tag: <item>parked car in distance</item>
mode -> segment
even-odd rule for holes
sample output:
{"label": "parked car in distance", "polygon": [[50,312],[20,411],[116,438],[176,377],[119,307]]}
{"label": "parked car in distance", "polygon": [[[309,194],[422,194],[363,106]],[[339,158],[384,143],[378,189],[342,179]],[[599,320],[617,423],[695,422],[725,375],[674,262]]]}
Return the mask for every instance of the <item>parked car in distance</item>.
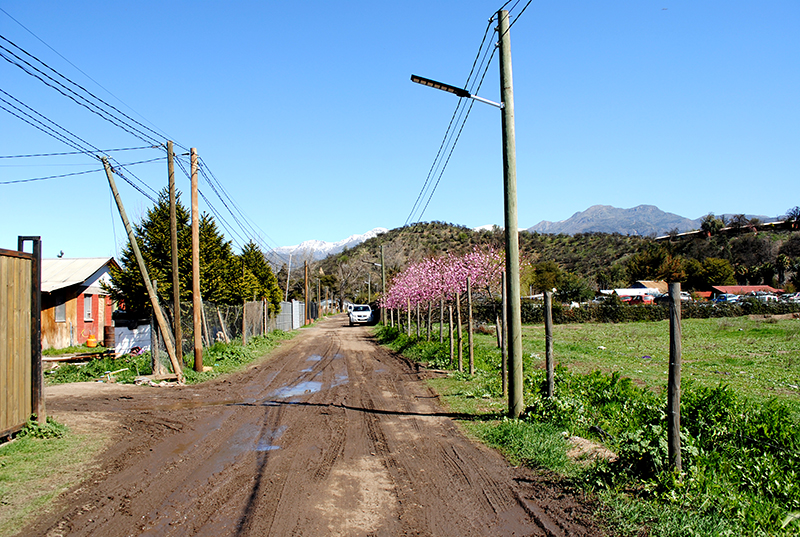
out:
{"label": "parked car in distance", "polygon": [[715,303],[735,303],[740,301],[740,295],[725,293],[727,294],[721,294],[712,300]]}
{"label": "parked car in distance", "polygon": [[653,304],[655,299],[652,295],[638,295],[633,297],[627,302],[630,304]]}
{"label": "parked car in distance", "polygon": [[369,323],[372,319],[372,311],[370,305],[365,305],[353,304],[349,314],[349,323],[351,327],[355,324],[362,324]]}
{"label": "parked car in distance", "polygon": [[[654,299],[655,303],[663,305],[668,305],[670,301],[669,293],[658,294]],[[681,302],[694,302],[689,292],[682,291],[680,297]]]}

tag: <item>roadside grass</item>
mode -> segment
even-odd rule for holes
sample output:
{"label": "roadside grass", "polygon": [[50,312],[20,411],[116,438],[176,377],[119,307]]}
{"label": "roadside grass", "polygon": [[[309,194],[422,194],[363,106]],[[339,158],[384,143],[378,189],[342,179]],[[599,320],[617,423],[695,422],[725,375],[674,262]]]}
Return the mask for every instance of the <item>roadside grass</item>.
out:
{"label": "roadside grass", "polygon": [[192,353],[186,357],[187,365],[184,369],[184,373],[187,384],[195,384],[207,381],[224,374],[235,372],[243,369],[251,362],[277,347],[283,341],[293,338],[298,333],[295,331],[287,332],[280,330],[275,330],[266,335],[253,337],[247,341],[247,345],[243,345],[240,339],[234,340],[230,343],[218,342],[203,350],[203,365],[213,367],[210,371],[197,372],[193,371],[194,357]]}
{"label": "roadside grass", "polygon": [[108,349],[100,345],[93,347],[89,347],[85,345],[79,345],[58,349],[43,349],[42,354],[46,356],[55,356],[71,354],[89,354],[102,353],[110,349]]}
{"label": "roadside grass", "polygon": [[83,478],[81,474],[93,454],[103,442],[100,438],[88,435],[70,433],[66,427],[48,418],[47,425],[40,426],[34,422],[29,422],[13,441],[0,445],[0,517],[0,537],[18,534],[33,514],[41,514],[56,496]]}
{"label": "roadside grass", "polygon": [[[297,333],[277,330],[266,335],[251,338],[245,347],[238,338],[230,343],[218,342],[204,350],[203,360],[204,365],[213,367],[212,371],[196,372],[192,369],[194,362],[193,354],[186,354],[184,372],[187,384],[194,384],[206,381],[227,373],[238,371],[254,360],[275,348],[283,341],[292,338]],[[47,384],[56,384],[72,382],[88,382],[106,379],[111,372],[116,383],[132,384],[138,376],[152,374],[152,359],[149,351],[138,355],[127,354],[116,358],[108,357],[91,360],[83,364],[60,364],[55,368],[44,373]]]}
{"label": "roadside grass", "polygon": [[[506,407],[499,383],[499,354],[494,336],[475,334],[476,376],[456,372],[429,382],[451,411],[473,416],[460,422],[470,434],[501,451],[511,463],[559,472],[569,484],[593,492],[605,505],[600,515],[620,535],[736,535],[797,535],[800,524],[791,514],[800,512],[800,398],[797,387],[800,382],[798,322],[725,318],[683,320],[682,429],[683,476],[677,478],[666,465],[666,396],[669,326],[667,322],[563,325],[554,326],[554,351],[556,364],[556,398],[544,398],[544,327],[523,326],[525,413],[519,421],[502,417]],[[451,369],[448,344],[422,342],[419,346],[393,328],[377,327],[378,340],[438,369]],[[567,459],[566,454],[572,445],[565,438],[576,436],[604,445],[618,456],[616,460]]]}

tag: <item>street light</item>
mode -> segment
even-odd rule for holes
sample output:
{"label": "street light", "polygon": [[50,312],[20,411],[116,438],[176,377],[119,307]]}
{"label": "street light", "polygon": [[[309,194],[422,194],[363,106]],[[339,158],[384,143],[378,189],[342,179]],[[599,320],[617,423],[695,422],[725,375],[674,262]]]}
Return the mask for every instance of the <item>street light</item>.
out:
{"label": "street light", "polygon": [[497,12],[499,41],[501,100],[500,104],[472,95],[465,89],[412,75],[413,82],[451,93],[463,98],[471,98],[501,108],[503,157],[505,238],[506,254],[506,279],[508,294],[508,326],[509,392],[509,415],[513,418],[518,418],[523,410],[521,311],[519,271],[519,245],[517,211],[515,138],[514,129],[513,83],[512,81],[508,11],[502,10]]}
{"label": "street light", "polygon": [[462,98],[471,98],[471,99],[486,103],[501,109],[504,107],[504,103],[497,103],[487,99],[471,94],[465,89],[439,82],[412,74],[411,77],[411,81],[423,85],[451,93],[452,93]]}

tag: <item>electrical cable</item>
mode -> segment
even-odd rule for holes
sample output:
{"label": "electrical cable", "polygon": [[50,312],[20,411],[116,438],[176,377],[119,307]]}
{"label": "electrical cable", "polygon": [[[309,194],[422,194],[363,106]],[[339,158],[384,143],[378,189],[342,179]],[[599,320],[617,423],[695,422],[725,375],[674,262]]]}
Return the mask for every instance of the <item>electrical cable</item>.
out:
{"label": "electrical cable", "polygon": [[26,179],[6,181],[0,182],[0,185],[5,185],[21,183],[25,183],[67,177],[99,172],[104,171],[101,169],[94,169],[92,170],[87,170],[79,172],[43,177]]}
{"label": "electrical cable", "polygon": [[[404,224],[407,225],[414,215],[419,206],[420,202],[424,197],[430,184],[431,178],[436,175],[436,171],[440,163],[440,158],[444,150],[447,146],[448,140],[451,139],[451,129],[455,120],[463,114],[463,98],[460,97],[452,115],[444,136],[418,196]],[[493,18],[490,18],[480,43],[479,48],[465,83],[465,88],[468,87],[476,66],[481,55],[488,34],[492,24]]]}
{"label": "electrical cable", "polygon": [[[471,101],[466,114],[459,130],[458,134],[455,139],[443,167],[427,201],[419,217],[418,221],[421,220],[435,192],[453,153],[471,111],[473,105],[475,101]],[[489,67],[491,64],[491,60],[495,54],[492,51],[492,55],[487,63],[479,84],[476,91],[480,89]]]}
{"label": "electrical cable", "polygon": [[[36,74],[27,69],[18,62],[13,60],[1,51],[0,56],[8,62],[16,66],[26,73],[40,81],[69,99],[105,120],[124,130],[130,134],[138,138],[146,143],[157,144],[158,140],[150,137],[141,131],[127,124],[115,117],[110,113],[84,97],[54,78],[45,73],[2,45],[0,45],[0,50],[5,51],[19,60],[41,75]],[[79,87],[78,85],[54,71],[68,81]],[[0,39],[8,41],[5,37],[0,36]],[[46,66],[46,64],[37,59],[41,63]],[[54,83],[48,82],[45,78],[46,78]],[[63,89],[59,89],[56,85]],[[31,57],[36,58],[29,54]]]}
{"label": "electrical cable", "polygon": [[[144,120],[151,124],[153,123],[143,116],[105,87],[55,49],[1,7],[0,10],[1,11],[12,20],[52,51],[74,68],[94,83],[132,111]],[[170,138],[164,131],[156,127],[168,140]]]}
{"label": "electrical cable", "polygon": [[[56,156],[62,156],[84,154],[84,151],[76,151],[72,152],[48,153],[32,154],[10,155],[0,155],[0,159],[19,158],[45,157]],[[106,153],[137,150],[156,148],[153,146],[141,146],[139,147],[108,149],[102,149],[101,152]]]}

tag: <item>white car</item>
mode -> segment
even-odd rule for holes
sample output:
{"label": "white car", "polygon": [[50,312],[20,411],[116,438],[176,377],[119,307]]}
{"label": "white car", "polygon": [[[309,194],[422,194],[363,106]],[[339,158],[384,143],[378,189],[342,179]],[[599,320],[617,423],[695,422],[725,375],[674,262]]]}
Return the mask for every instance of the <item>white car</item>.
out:
{"label": "white car", "polygon": [[372,319],[372,311],[370,305],[362,305],[354,304],[351,309],[349,315],[349,320],[350,326],[361,323],[369,323]]}

